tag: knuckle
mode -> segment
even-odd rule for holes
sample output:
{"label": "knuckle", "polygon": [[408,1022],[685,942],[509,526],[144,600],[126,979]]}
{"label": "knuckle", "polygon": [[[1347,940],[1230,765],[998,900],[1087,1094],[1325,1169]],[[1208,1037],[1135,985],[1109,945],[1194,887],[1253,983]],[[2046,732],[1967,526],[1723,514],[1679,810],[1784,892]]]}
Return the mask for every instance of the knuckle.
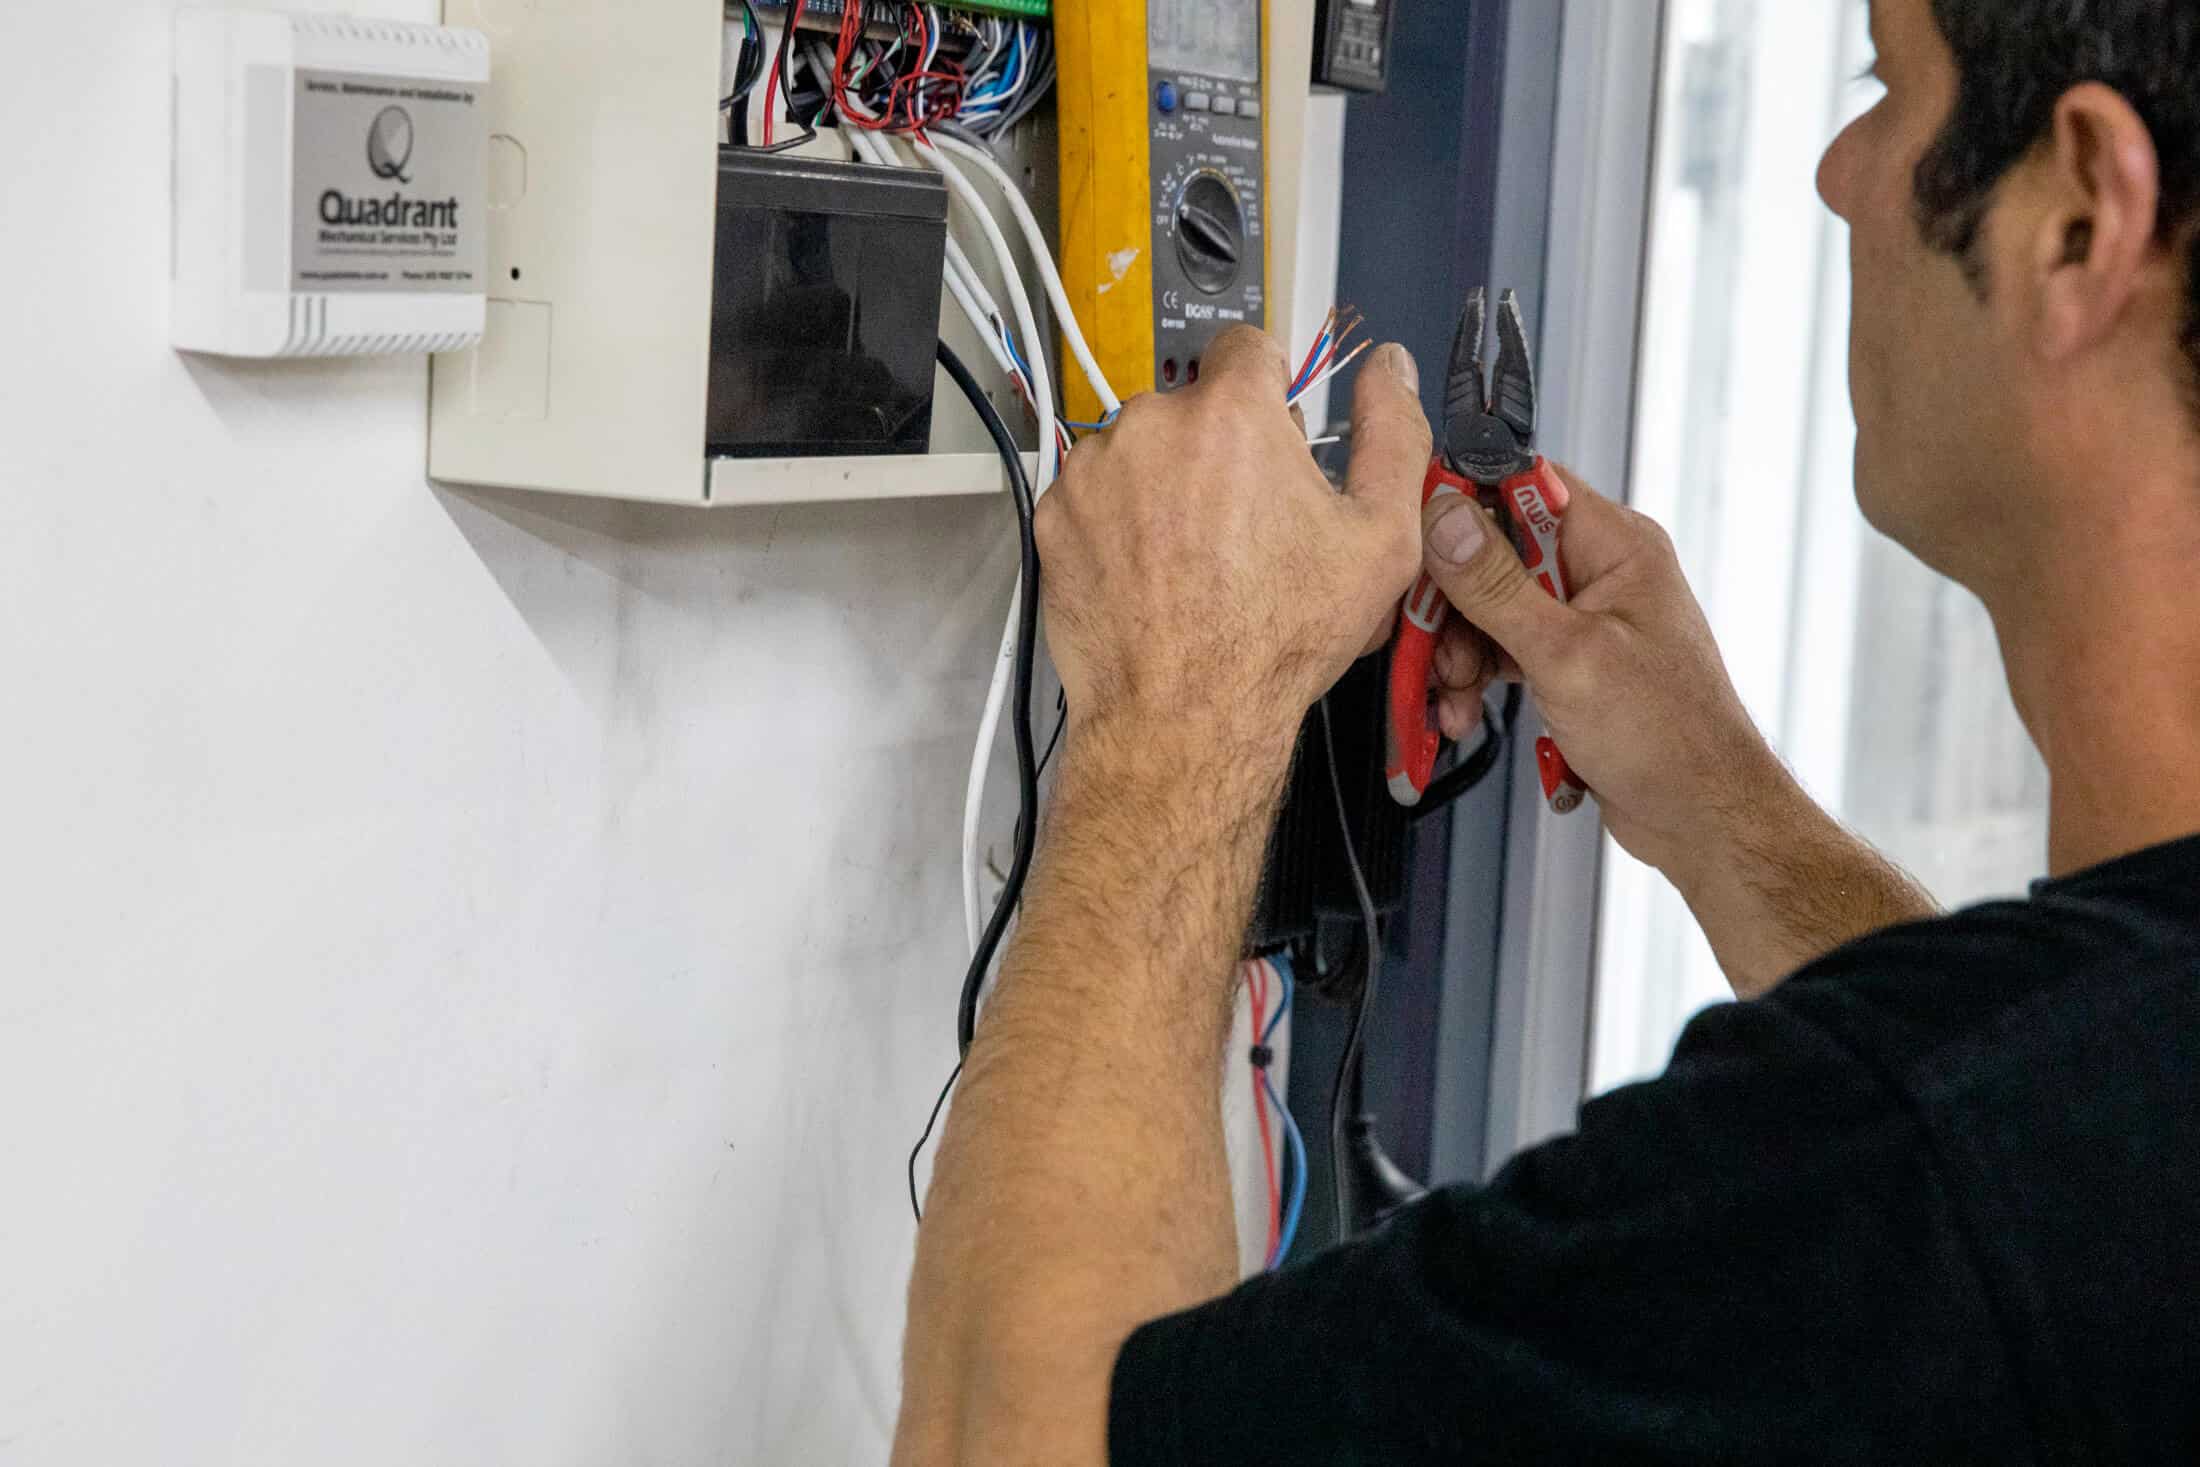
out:
{"label": "knuckle", "polygon": [[1160,398],[1154,393],[1140,393],[1124,402],[1112,424],[1111,431],[1135,436],[1148,430],[1160,404]]}
{"label": "knuckle", "polygon": [[1437,643],[1434,664],[1439,683],[1449,689],[1463,689],[1472,685],[1479,671],[1481,660],[1464,634],[1460,624],[1455,621],[1447,624],[1446,634]]}
{"label": "knuckle", "polygon": [[1630,510],[1629,513],[1645,548],[1662,560],[1678,563],[1678,552],[1670,533],[1662,524],[1646,515]]}
{"label": "knuckle", "polygon": [[1072,482],[1066,478],[1039,501],[1034,518],[1034,538],[1043,556],[1053,556],[1063,549],[1069,531],[1067,520],[1070,510],[1068,500],[1074,489]]}
{"label": "knuckle", "polygon": [[1253,359],[1268,358],[1281,359],[1283,348],[1276,338],[1262,328],[1241,322],[1228,328],[1217,338],[1217,345],[1225,346],[1230,353],[1242,353]]}
{"label": "knuckle", "polygon": [[1383,534],[1381,561],[1387,578],[1403,586],[1411,583],[1420,572],[1423,562],[1423,538],[1417,521],[1400,516],[1390,516]]}

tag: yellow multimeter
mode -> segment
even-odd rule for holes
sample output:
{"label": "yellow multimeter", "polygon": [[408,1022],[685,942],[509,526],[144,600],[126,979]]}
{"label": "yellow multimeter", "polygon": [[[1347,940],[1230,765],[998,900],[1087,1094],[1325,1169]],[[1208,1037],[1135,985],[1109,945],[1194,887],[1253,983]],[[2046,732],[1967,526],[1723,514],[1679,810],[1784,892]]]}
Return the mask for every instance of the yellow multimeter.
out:
{"label": "yellow multimeter", "polygon": [[[1196,380],[1202,353],[1216,335],[1235,323],[1266,326],[1268,307],[1266,0],[1054,0],[1061,168],[1061,259],[1066,289],[1095,355],[1119,395],[1174,388]],[[1073,420],[1095,420],[1099,404],[1080,376],[1065,372],[1065,398]]]}

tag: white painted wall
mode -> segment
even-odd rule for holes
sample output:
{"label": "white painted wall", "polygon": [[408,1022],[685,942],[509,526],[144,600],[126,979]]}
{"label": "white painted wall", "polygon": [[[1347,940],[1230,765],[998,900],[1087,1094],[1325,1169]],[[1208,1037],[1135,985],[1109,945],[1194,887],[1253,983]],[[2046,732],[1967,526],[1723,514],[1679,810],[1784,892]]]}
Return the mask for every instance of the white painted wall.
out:
{"label": "white painted wall", "polygon": [[[854,1463],[884,1459],[910,1242],[902,1159],[952,1058],[951,1007],[961,968],[955,848],[964,765],[1015,560],[1000,499],[706,512],[432,489],[424,480],[426,372],[420,361],[245,366],[181,360],[165,347],[169,0],[0,6],[0,133],[16,140],[0,239],[0,687],[0,1465]],[[354,0],[351,11],[429,20],[435,0]]]}
{"label": "white painted wall", "polygon": [[[960,942],[954,844],[970,736],[1013,567],[1004,500],[704,513],[433,490],[423,478],[426,377],[421,361],[245,367],[182,361],[165,348],[168,0],[0,6],[0,132],[20,140],[0,223],[0,685],[7,689],[0,805],[0,1464],[835,1463],[880,1460],[896,1396],[898,1332],[911,1237],[901,1162],[948,1067]],[[433,0],[364,0],[351,8],[425,20]]]}

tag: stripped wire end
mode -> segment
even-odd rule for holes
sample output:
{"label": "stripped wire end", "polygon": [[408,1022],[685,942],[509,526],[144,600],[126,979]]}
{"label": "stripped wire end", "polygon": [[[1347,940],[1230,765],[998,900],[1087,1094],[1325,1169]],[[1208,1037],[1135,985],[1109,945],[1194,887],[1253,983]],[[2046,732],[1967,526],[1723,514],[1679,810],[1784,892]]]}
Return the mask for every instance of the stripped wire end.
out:
{"label": "stripped wire end", "polygon": [[1363,342],[1346,354],[1345,347],[1364,325],[1364,317],[1350,305],[1334,308],[1328,313],[1320,333],[1287,391],[1287,404],[1295,404],[1316,387],[1340,371],[1365,350],[1368,343]]}
{"label": "stripped wire end", "polygon": [[1370,341],[1364,341],[1343,357],[1334,360],[1301,387],[1286,401],[1293,406],[1302,398],[1346,369],[1374,344]]}

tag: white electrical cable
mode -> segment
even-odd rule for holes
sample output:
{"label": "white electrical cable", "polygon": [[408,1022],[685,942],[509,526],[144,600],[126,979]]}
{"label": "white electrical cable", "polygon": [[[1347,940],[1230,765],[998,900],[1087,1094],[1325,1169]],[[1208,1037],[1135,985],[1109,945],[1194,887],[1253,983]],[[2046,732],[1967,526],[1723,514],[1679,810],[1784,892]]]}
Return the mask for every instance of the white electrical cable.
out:
{"label": "white electrical cable", "polygon": [[1287,397],[1286,406],[1295,405],[1315,390],[1339,374],[1371,346],[1372,342],[1363,341],[1360,345],[1334,362],[1310,380],[1302,387]]}
{"label": "white electrical cable", "polygon": [[[967,934],[974,952],[982,936],[984,921],[979,893],[979,841],[984,793],[1001,719],[1013,677],[1021,597],[1032,592],[1018,577],[974,749],[967,786],[962,843],[962,866]],[[997,220],[967,176],[937,150],[918,147],[918,154],[933,165],[978,223],[999,264],[1022,339],[1030,345],[1028,367],[1035,406],[1043,419],[1052,419],[1054,397],[1044,344],[1029,294],[1017,270],[1012,252]],[[1039,436],[1039,474],[1033,486],[1034,498],[1044,494],[1059,473],[1060,446],[1051,421],[1041,421]]]}
{"label": "white electrical cable", "polygon": [[945,271],[945,283],[968,321],[987,347],[993,359],[1004,375],[1018,379],[1020,373],[997,329],[991,324],[982,306],[971,294],[969,288],[954,270]]}
{"label": "white electrical cable", "polygon": [[948,275],[960,277],[966,289],[989,321],[994,335],[1006,329],[1006,317],[1000,305],[958,241],[951,234],[946,241],[946,267]]}
{"label": "white electrical cable", "polygon": [[[943,277],[950,294],[1004,376],[1021,380],[1021,373],[1001,337],[1004,319],[997,303],[958,242],[949,234]],[[865,161],[883,166],[901,166],[883,141],[857,128],[844,129],[856,154]]]}
{"label": "white electrical cable", "polygon": [[917,151],[922,154],[929,148],[938,148],[976,164],[994,183],[1007,201],[1031,252],[1068,348],[1100,401],[1104,415],[1111,416],[1120,410],[1121,403],[1092,352],[1069,301],[1065,287],[1037,219],[1019,188],[987,150],[974,147],[952,136],[940,135],[917,139]]}
{"label": "white electrical cable", "polygon": [[[1014,256],[996,218],[967,176],[935,148],[919,148],[919,156],[938,171],[952,192],[977,222],[998,263],[1022,337],[1030,346],[1029,379],[1035,406],[1040,415],[1039,470],[1033,486],[1034,499],[1045,493],[1059,473],[1060,445],[1052,423],[1054,396],[1044,343],[1029,294],[1016,267]],[[961,867],[967,939],[974,954],[982,938],[984,919],[980,897],[978,853],[984,791],[1001,720],[1013,677],[1021,597],[1029,591],[1018,576],[973,752],[967,786],[961,845]],[[856,98],[844,96],[837,100],[842,108],[860,116],[872,116]]]}
{"label": "white electrical cable", "polygon": [[[1045,346],[1030,296],[997,219],[969,178],[928,138],[920,136],[909,143],[916,155],[935,169],[979,226],[997,261],[1029,357],[1027,384],[1039,421],[1039,471],[1033,486],[1034,501],[1046,492],[1059,473],[1061,449],[1054,422],[1055,398]],[[985,790],[1000,723],[1013,679],[1022,597],[1033,592],[1018,575],[974,749],[967,784],[961,847],[961,866],[967,938],[974,953],[982,938],[984,919],[979,890],[979,841]],[[990,156],[949,139],[951,150],[973,161],[1000,187],[1031,249],[1067,342],[1107,413],[1119,411],[1120,403],[1087,345],[1036,219],[1011,179]],[[950,292],[967,311],[991,298],[975,268],[964,257],[947,269]],[[858,99],[842,96],[837,104],[856,115],[870,116]],[[867,137],[866,157],[891,150],[879,138]],[[821,75],[832,74],[817,47]],[[959,272],[965,276],[959,291],[952,278]]]}

